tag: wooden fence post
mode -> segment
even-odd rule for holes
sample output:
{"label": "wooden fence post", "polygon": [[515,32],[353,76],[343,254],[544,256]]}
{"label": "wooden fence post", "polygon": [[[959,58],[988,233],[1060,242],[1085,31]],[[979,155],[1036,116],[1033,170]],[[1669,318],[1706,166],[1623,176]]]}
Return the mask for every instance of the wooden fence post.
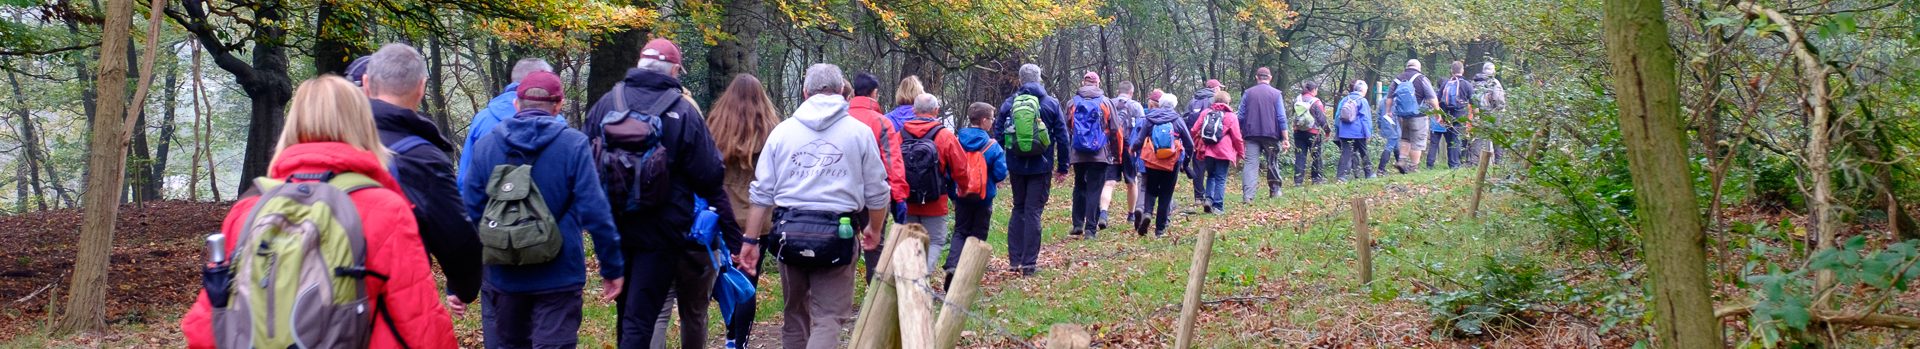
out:
{"label": "wooden fence post", "polygon": [[1489,160],[1492,152],[1489,148],[1479,153],[1479,165],[1477,178],[1475,182],[1475,190],[1472,199],[1469,214],[1470,218],[1477,218],[1477,214],[1479,210],[1490,164]]}
{"label": "wooden fence post", "polygon": [[1372,280],[1371,240],[1367,208],[1367,199],[1363,197],[1357,197],[1352,200],[1352,209],[1354,213],[1354,240],[1357,256],[1357,271],[1362,285],[1369,284]]}
{"label": "wooden fence post", "polygon": [[926,282],[929,276],[926,254],[926,238],[924,233],[917,236],[904,236],[899,240],[900,246],[891,257],[893,283],[899,299],[898,309],[868,309],[875,312],[897,311],[899,315],[898,322],[900,348],[909,349],[933,348],[934,330],[933,296],[922,282]]}
{"label": "wooden fence post", "polygon": [[965,245],[959,260],[952,283],[947,286],[949,291],[936,322],[935,349],[950,349],[956,346],[967,319],[967,312],[975,298],[992,252],[992,247],[985,241],[970,237],[965,240]]}
{"label": "wooden fence post", "polygon": [[[897,313],[891,310],[897,306],[897,291],[891,283],[885,282],[874,283],[870,282],[855,326],[849,348],[870,349],[891,347],[898,342],[898,328]],[[874,274],[883,275],[892,271],[890,259],[899,244],[900,238],[910,225],[896,225],[890,225],[890,233],[886,234],[885,241],[880,257],[875,261]],[[871,311],[874,309],[888,309],[888,311]]]}
{"label": "wooden fence post", "polygon": [[1188,283],[1186,287],[1181,313],[1179,319],[1175,348],[1189,348],[1192,343],[1193,328],[1209,263],[1214,235],[1213,231],[1209,229],[1203,229],[1195,250],[1193,260],[1190,266]]}

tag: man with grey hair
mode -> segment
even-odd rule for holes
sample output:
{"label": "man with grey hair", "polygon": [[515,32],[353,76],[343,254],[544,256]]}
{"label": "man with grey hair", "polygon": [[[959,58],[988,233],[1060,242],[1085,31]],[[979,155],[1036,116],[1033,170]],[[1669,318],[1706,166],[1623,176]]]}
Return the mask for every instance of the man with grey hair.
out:
{"label": "man with grey hair", "polygon": [[913,108],[915,116],[903,123],[902,150],[904,177],[909,187],[905,224],[922,224],[929,236],[926,255],[928,270],[944,271],[941,256],[949,243],[949,188],[961,188],[955,184],[972,179],[962,166],[969,164],[964,157],[966,153],[955,133],[940,120],[942,101],[934,95],[923,93],[915,97]]}
{"label": "man with grey hair", "polygon": [[[852,320],[856,249],[876,247],[892,201],[886,170],[871,128],[849,116],[845,94],[850,89],[839,67],[822,63],[808,67],[803,83],[806,100],[771,132],[761,152],[749,190],[752,204],[736,262],[746,273],[755,274],[764,244],[780,262],[785,309],[782,337],[785,348],[829,349],[839,347],[841,334]],[[772,223],[772,234],[762,242],[763,225]]]}
{"label": "man with grey hair", "polygon": [[[526,58],[518,61],[511,72],[511,83],[505,86],[504,91],[489,101],[486,107],[478,112],[472,117],[463,146],[457,168],[462,169],[455,181],[457,185],[463,185],[467,180],[464,169],[469,167],[471,155],[470,149],[476,141],[490,133],[496,125],[507,119],[512,118],[517,112],[514,103],[517,98],[516,90],[521,81],[529,74],[535,72],[553,72],[553,67],[545,60],[538,58]],[[562,114],[555,111],[555,118]]]}
{"label": "man with grey hair", "polygon": [[456,313],[463,313],[466,305],[478,297],[482,283],[481,244],[469,219],[455,181],[453,162],[447,155],[454,146],[426,116],[416,111],[423,99],[427,75],[425,60],[417,50],[405,44],[389,43],[368,57],[363,81],[381,141],[393,153],[388,169],[401,186],[400,190],[412,204],[422,242],[441,268],[447,279],[447,306]]}
{"label": "man with grey hair", "polygon": [[[624,291],[615,304],[619,313],[617,340],[620,348],[646,348],[660,335],[655,326],[670,299],[680,300],[677,308],[682,321],[680,338],[684,347],[699,348],[707,344],[707,309],[717,271],[713,268],[706,244],[715,241],[698,241],[690,236],[696,212],[694,197],[704,198],[719,216],[720,234],[740,234],[723,186],[724,169],[701,110],[686,98],[680,76],[681,53],[675,44],[665,39],[653,39],[643,47],[637,67],[626,71],[623,79],[591,106],[582,129],[594,145],[602,186],[614,211],[615,225],[620,234],[621,252],[628,265]],[[669,290],[678,297],[669,298]]]}
{"label": "man with grey hair", "polygon": [[1037,274],[1037,259],[1041,242],[1040,216],[1047,203],[1053,178],[1064,178],[1067,172],[1067,139],[1059,101],[1048,94],[1041,80],[1041,68],[1033,64],[1024,64],[1019,71],[1021,83],[1016,93],[1006,99],[999,108],[992,131],[994,138],[999,140],[1007,155],[1006,159],[1013,202],[1008,231],[1008,258],[1011,269],[1027,276]]}

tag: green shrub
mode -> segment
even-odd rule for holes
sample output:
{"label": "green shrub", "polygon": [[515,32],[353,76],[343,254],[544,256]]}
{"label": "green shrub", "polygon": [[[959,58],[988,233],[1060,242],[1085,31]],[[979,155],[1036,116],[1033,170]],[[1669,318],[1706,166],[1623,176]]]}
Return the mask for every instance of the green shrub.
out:
{"label": "green shrub", "polygon": [[1484,258],[1473,275],[1458,282],[1464,288],[1457,290],[1432,292],[1423,296],[1432,318],[1432,335],[1437,338],[1456,338],[1477,336],[1509,331],[1531,323],[1533,315],[1529,313],[1532,305],[1546,299],[1544,289],[1548,278],[1541,266],[1530,260],[1515,257]]}

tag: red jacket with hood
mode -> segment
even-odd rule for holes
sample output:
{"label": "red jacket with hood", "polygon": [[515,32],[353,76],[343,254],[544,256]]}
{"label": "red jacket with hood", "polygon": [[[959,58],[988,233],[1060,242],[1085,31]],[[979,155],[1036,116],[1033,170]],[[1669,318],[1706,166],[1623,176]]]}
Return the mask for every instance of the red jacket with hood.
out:
{"label": "red jacket with hood", "polygon": [[[339,142],[320,142],[294,145],[283,151],[267,175],[276,178],[298,173],[351,172],[366,175],[381,184],[382,188],[360,190],[349,194],[363,222],[368,270],[389,276],[386,281],[376,278],[367,278],[368,297],[374,302],[385,299],[385,310],[393,320],[402,324],[393,330],[382,316],[375,316],[370,348],[398,348],[399,344],[392,335],[397,331],[410,348],[457,348],[449,314],[443,307],[409,202],[398,191],[400,187],[372,153]],[[209,299],[203,290],[180,324],[190,348],[214,348]],[[238,236],[250,209],[259,198],[251,197],[236,202],[224,220],[221,232],[230,236]],[[230,238],[226,240],[228,251],[239,238]]]}
{"label": "red jacket with hood", "polygon": [[905,172],[902,160],[900,147],[902,139],[899,134],[895,132],[891,121],[880,110],[880,106],[873,97],[857,96],[849,99],[850,106],[848,112],[850,116],[873,129],[876,141],[880,142],[882,160],[886,165],[886,170],[892,201],[897,203],[905,200],[908,195],[908,187],[904,178]]}
{"label": "red jacket with hood", "polygon": [[[938,134],[931,136],[937,151],[940,164],[946,168],[938,169],[938,173],[945,175],[949,178],[955,178],[957,173],[968,170],[958,166],[966,166],[970,163],[964,160],[967,154],[954,132],[951,128],[941,128]],[[947,189],[940,189],[940,194],[931,202],[924,204],[908,204],[907,213],[914,216],[946,216],[949,212]],[[939,121],[921,116],[917,116],[905,123],[904,137],[924,137],[937,126],[944,125]]]}

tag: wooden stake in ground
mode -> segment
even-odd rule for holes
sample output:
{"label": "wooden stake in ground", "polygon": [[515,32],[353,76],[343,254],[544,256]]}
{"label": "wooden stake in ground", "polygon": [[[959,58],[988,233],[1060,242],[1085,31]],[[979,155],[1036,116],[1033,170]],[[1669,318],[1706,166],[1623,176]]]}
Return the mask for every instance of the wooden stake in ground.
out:
{"label": "wooden stake in ground", "polygon": [[1367,204],[1367,199],[1363,197],[1357,197],[1352,200],[1352,209],[1354,213],[1354,240],[1357,257],[1357,273],[1363,286],[1371,283],[1372,279],[1371,240]]}
{"label": "wooden stake in ground", "polygon": [[956,346],[967,319],[966,313],[974,299],[992,252],[992,248],[984,241],[969,236],[966,241],[956,269],[952,284],[948,285],[948,293],[936,323],[935,348],[942,349],[950,349]]}
{"label": "wooden stake in ground", "polygon": [[[912,349],[931,348],[934,340],[933,325],[934,321],[933,304],[933,296],[929,291],[927,283],[929,276],[926,255],[926,237],[924,233],[918,234],[905,234],[898,240],[900,247],[894,252],[890,261],[893,271],[889,274],[899,298],[898,309],[901,348]],[[892,309],[863,309],[863,311],[885,312]]]}
{"label": "wooden stake in ground", "polygon": [[1185,292],[1182,309],[1179,320],[1175,348],[1189,348],[1192,343],[1191,339],[1195,320],[1210,257],[1214,234],[1212,230],[1203,230],[1194,253],[1193,261],[1190,266],[1188,282]]}
{"label": "wooden stake in ground", "polygon": [[1475,190],[1472,196],[1469,212],[1470,218],[1477,218],[1477,213],[1479,209],[1484,190],[1487,175],[1490,164],[1489,160],[1492,154],[1491,149],[1481,151],[1479,155],[1478,173],[1475,183]]}
{"label": "wooden stake in ground", "polygon": [[[894,309],[897,305],[897,292],[892,284],[887,282],[870,282],[854,328],[849,348],[866,349],[891,348],[898,342],[898,313],[893,311],[870,311],[870,309]],[[924,236],[924,228],[917,225],[891,225],[879,257],[875,262],[874,273],[878,276],[891,272],[891,257],[899,243],[900,237],[909,227],[922,231]]]}
{"label": "wooden stake in ground", "polygon": [[[75,333],[105,329],[106,304],[111,247],[120,198],[122,193],[129,131],[136,119],[150,86],[153,62],[157,59],[160,11],[150,11],[146,44],[148,50],[140,57],[141,71],[130,107],[125,101],[127,61],[134,3],[130,0],[109,0],[106,4],[97,84],[99,107],[92,123],[91,153],[88,160],[89,174],[83,199],[83,223],[74,264],[67,307],[56,329],[56,333]],[[164,0],[151,0],[150,8],[163,8]]]}

